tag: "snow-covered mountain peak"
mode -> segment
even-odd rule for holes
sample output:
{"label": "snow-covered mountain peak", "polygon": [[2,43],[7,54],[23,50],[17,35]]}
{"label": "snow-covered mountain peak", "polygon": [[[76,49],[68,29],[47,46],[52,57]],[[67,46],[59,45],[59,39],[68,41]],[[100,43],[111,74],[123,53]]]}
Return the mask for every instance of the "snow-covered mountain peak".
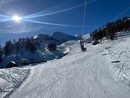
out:
{"label": "snow-covered mountain peak", "polygon": [[37,35],[33,36],[33,38],[35,39],[39,36]]}
{"label": "snow-covered mountain peak", "polygon": [[76,37],[62,32],[55,32],[50,35],[50,36],[58,41],[64,42],[70,40],[75,40],[79,38]]}
{"label": "snow-covered mountain peak", "polygon": [[36,39],[47,40],[52,39],[49,35],[45,34],[38,34],[40,35],[36,35],[35,38]]}

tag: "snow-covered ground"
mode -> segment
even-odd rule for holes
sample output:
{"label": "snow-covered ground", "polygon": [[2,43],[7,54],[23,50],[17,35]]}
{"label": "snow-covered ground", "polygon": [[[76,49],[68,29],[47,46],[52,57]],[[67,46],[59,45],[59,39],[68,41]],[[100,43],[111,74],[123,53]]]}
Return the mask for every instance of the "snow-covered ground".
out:
{"label": "snow-covered ground", "polygon": [[68,47],[67,51],[68,49],[69,54],[60,59],[56,59],[45,63],[40,63],[35,66],[26,66],[31,70],[29,76],[18,89],[14,92],[10,98],[130,98],[130,64],[130,48],[129,44],[130,42],[130,38],[125,38],[123,39],[119,38],[118,40],[112,41],[105,41],[98,45],[94,46],[90,44],[86,44],[87,50],[86,52],[81,52],[79,42],[77,41],[70,41],[63,44],[61,44],[65,47]]}
{"label": "snow-covered ground", "polygon": [[126,84],[130,86],[130,47],[129,42],[130,44],[130,40],[129,36],[128,38],[124,37],[126,38],[122,37],[124,38],[120,37],[122,38],[117,38],[119,39],[115,41],[110,43],[111,42],[106,42],[108,43],[104,44],[106,53],[107,54],[106,56],[108,57],[112,64],[109,67],[111,68],[113,75],[116,80],[120,80]]}

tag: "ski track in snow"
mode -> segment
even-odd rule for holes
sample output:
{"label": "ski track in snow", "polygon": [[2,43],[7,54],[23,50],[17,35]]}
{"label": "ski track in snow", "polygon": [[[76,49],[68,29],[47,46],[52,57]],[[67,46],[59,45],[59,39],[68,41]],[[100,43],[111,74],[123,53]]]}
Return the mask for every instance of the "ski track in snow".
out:
{"label": "ski track in snow", "polygon": [[88,50],[87,52],[79,52],[81,51],[78,42],[73,43],[75,44],[69,46],[71,51],[69,54],[62,58],[58,60],[49,61],[45,63],[38,64],[35,66],[30,67],[32,71],[30,72],[32,72],[30,76],[26,82],[17,90],[17,92],[12,95],[11,98],[130,98],[130,88],[121,81],[115,79],[113,75],[113,71],[112,71],[110,66],[112,66],[115,64],[111,63],[112,59],[113,61],[112,54],[110,54],[111,49],[110,51],[111,46],[106,48],[107,47],[101,44],[94,46],[87,44]]}

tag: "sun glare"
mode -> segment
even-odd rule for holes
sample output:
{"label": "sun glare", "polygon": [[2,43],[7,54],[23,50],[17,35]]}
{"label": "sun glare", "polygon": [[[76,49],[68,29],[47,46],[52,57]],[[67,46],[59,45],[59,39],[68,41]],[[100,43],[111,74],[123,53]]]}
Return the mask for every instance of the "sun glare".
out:
{"label": "sun glare", "polygon": [[20,16],[16,15],[15,14],[12,18],[12,20],[16,22],[20,22],[22,18]]}

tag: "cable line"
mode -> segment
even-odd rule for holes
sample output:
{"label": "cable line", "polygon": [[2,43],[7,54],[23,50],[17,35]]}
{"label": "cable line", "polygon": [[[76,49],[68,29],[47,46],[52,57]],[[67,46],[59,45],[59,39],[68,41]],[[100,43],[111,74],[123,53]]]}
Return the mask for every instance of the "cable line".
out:
{"label": "cable line", "polygon": [[83,21],[82,26],[82,35],[84,32],[85,23],[86,15],[86,10],[87,4],[87,0],[85,0],[84,9]]}

